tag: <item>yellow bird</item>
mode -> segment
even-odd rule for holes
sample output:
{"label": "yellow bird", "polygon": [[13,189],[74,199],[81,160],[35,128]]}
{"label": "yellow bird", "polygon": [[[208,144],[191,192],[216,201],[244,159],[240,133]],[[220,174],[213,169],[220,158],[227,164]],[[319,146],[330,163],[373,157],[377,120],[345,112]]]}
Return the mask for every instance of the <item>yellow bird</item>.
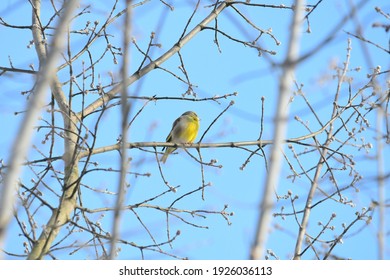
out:
{"label": "yellow bird", "polygon": [[[187,111],[174,121],[172,128],[169,134],[166,139],[166,142],[177,143],[193,143],[197,135],[199,128],[199,119],[196,113],[192,111]],[[169,146],[161,158],[161,162],[165,163],[169,154],[170,154],[177,149]],[[162,150],[166,149],[164,147]]]}

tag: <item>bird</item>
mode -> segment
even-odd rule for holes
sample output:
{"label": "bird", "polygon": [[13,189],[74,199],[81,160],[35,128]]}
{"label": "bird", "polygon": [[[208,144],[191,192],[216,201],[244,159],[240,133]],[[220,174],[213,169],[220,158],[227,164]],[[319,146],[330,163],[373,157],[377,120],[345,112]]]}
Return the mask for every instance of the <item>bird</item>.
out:
{"label": "bird", "polygon": [[[174,121],[170,132],[166,139],[166,142],[175,143],[193,143],[197,136],[199,128],[199,118],[195,112],[191,111],[187,111]],[[169,154],[170,154],[177,149],[173,147],[163,147],[162,151],[166,150],[162,157],[160,161],[163,163],[165,163]]]}

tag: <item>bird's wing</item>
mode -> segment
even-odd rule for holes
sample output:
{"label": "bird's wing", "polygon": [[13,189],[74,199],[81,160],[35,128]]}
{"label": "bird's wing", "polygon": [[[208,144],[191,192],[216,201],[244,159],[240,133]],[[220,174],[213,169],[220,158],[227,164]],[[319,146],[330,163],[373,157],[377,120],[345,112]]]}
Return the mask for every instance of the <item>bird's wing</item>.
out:
{"label": "bird's wing", "polygon": [[173,124],[170,132],[166,139],[166,142],[170,142],[172,139],[172,135],[175,129],[175,128],[178,124],[181,118],[182,117],[180,117],[176,119]]}
{"label": "bird's wing", "polygon": [[[166,139],[166,142],[172,142],[172,134],[176,134],[178,129],[181,129],[179,125],[180,120],[181,122],[182,116],[180,116],[180,117],[176,119],[173,123],[172,128],[169,134]],[[164,148],[162,150],[164,151],[166,147],[162,147]]]}

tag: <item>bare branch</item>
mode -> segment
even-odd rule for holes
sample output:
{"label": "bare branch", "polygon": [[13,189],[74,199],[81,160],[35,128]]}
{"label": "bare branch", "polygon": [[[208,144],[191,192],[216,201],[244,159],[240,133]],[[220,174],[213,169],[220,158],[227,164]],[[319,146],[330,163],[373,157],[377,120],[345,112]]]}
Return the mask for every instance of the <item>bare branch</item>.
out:
{"label": "bare branch", "polygon": [[271,152],[271,164],[265,181],[264,188],[259,209],[260,216],[258,221],[257,228],[250,258],[253,259],[260,259],[264,253],[264,247],[266,243],[266,239],[268,234],[269,222],[273,205],[273,190],[277,188],[281,166],[281,154],[283,139],[286,132],[289,109],[288,103],[290,98],[290,91],[293,84],[294,69],[296,65],[295,62],[298,56],[298,52],[300,40],[300,22],[305,1],[301,0],[297,0],[295,3],[295,12],[292,19],[291,28],[291,32],[289,40],[288,52],[283,64],[282,72],[279,83],[279,92],[276,113],[274,119],[274,145]]}

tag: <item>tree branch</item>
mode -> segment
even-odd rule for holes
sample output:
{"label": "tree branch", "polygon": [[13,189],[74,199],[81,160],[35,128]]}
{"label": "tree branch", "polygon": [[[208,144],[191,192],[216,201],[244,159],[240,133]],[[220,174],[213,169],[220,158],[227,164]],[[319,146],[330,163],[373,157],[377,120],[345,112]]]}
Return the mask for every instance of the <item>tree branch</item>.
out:
{"label": "tree branch", "polygon": [[288,52],[283,64],[279,84],[279,94],[274,122],[275,126],[274,131],[274,145],[271,152],[270,159],[271,164],[265,182],[259,210],[260,216],[258,221],[256,234],[251,253],[251,259],[260,259],[263,255],[269,228],[269,223],[271,215],[271,211],[273,206],[273,196],[274,191],[277,187],[280,176],[281,162],[281,154],[283,139],[286,133],[289,108],[290,91],[293,84],[294,71],[296,64],[295,62],[298,56],[298,52],[300,39],[301,25],[301,20],[303,11],[305,4],[305,0],[296,0],[294,14],[291,25],[291,34],[289,40]]}
{"label": "tree branch", "polygon": [[[99,99],[94,102],[84,109],[84,115],[88,115],[95,111],[95,110],[108,102],[116,96],[120,92],[123,82],[127,87],[135,82],[151,71],[159,67],[163,63],[175,54],[187,43],[197,34],[204,29],[204,27],[217,17],[228,5],[227,2],[223,2],[197,25],[177,42],[172,48],[158,58],[139,70],[123,81],[106,93]],[[81,111],[76,115],[81,116]]]}

